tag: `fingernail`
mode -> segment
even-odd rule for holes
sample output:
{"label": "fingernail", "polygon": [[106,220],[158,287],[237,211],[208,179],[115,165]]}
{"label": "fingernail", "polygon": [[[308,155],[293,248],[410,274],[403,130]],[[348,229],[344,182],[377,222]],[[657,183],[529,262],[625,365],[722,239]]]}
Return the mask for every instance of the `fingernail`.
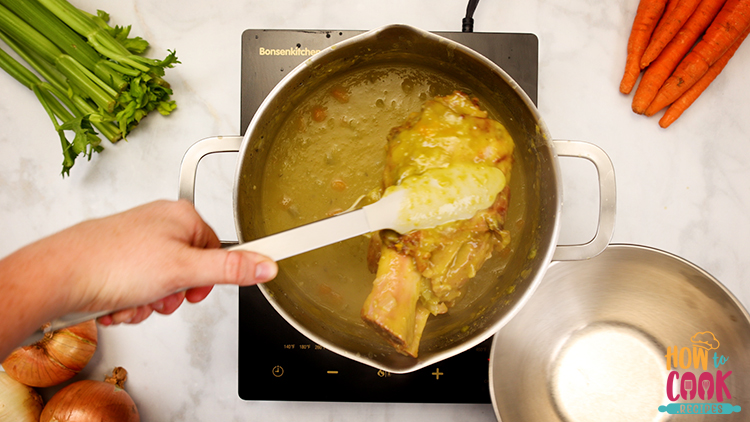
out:
{"label": "fingernail", "polygon": [[259,281],[267,281],[275,277],[276,273],[276,267],[275,263],[270,262],[266,261],[262,261],[256,264],[255,274],[255,278]]}
{"label": "fingernail", "polygon": [[107,326],[112,325],[113,321],[113,320],[112,316],[108,314],[109,315],[107,315],[97,318],[97,322],[102,325],[105,326]]}

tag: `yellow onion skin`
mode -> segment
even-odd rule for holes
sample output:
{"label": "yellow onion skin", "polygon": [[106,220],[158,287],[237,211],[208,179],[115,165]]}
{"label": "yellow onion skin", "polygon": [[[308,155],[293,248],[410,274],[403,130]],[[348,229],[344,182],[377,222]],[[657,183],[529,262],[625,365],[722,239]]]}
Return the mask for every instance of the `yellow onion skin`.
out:
{"label": "yellow onion skin", "polygon": [[56,385],[68,380],[82,370],[88,363],[96,350],[98,338],[96,322],[92,320],[76,325],[49,333],[37,343],[14,350],[2,364],[9,376],[23,384],[35,387],[48,387]]}
{"label": "yellow onion skin", "polygon": [[0,372],[0,421],[25,422],[38,422],[43,406],[43,401],[40,395],[31,387],[25,385],[13,379],[4,372]]}
{"label": "yellow onion skin", "polygon": [[140,422],[140,417],[136,406],[129,394],[123,388],[126,372],[121,368],[115,368],[114,376],[104,381],[84,380],[73,383],[58,391],[48,402],[41,413],[40,422]]}

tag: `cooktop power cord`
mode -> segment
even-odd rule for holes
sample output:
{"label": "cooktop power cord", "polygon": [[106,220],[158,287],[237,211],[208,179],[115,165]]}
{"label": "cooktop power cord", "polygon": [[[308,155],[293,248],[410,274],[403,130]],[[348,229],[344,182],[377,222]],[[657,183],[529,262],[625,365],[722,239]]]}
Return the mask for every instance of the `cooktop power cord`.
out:
{"label": "cooktop power cord", "polygon": [[480,0],[469,0],[467,8],[466,15],[462,21],[462,32],[473,32],[473,28],[474,24],[473,16],[479,1]]}

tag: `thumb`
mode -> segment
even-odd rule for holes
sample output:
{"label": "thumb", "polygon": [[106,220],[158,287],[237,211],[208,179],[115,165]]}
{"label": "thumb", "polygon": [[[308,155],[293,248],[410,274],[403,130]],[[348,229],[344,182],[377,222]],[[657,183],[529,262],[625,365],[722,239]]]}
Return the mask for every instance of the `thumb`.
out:
{"label": "thumb", "polygon": [[190,249],[194,252],[189,262],[192,272],[189,279],[187,288],[193,287],[208,286],[216,284],[229,284],[245,286],[266,282],[276,277],[278,270],[277,263],[265,256],[250,251],[230,251],[222,249]]}

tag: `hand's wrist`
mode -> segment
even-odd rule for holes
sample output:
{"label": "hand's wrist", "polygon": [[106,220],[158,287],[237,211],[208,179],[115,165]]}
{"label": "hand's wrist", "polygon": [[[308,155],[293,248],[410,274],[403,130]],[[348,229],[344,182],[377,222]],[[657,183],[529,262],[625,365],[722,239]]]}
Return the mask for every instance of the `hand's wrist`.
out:
{"label": "hand's wrist", "polygon": [[71,258],[65,255],[65,249],[56,248],[52,239],[47,238],[29,245],[0,260],[0,271],[4,293],[0,297],[0,308],[11,323],[0,325],[0,338],[3,344],[3,349],[18,344],[43,324],[56,317],[72,311],[71,299],[66,288],[67,279],[70,275]]}

